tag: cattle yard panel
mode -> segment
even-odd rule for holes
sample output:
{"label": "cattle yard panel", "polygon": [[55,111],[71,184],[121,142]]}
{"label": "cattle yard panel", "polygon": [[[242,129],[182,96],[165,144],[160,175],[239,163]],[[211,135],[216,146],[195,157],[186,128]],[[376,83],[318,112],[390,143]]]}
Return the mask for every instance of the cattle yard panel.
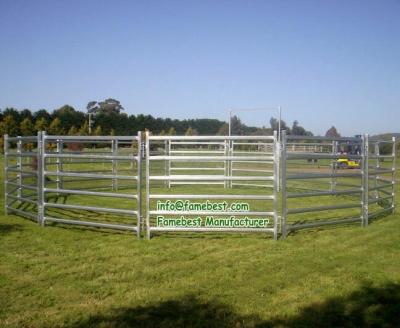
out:
{"label": "cattle yard panel", "polygon": [[[141,133],[137,137],[113,136],[53,136],[47,135],[43,132],[40,137],[41,141],[39,170],[41,171],[39,183],[39,222],[43,225],[49,222],[133,231],[140,237],[141,217]],[[120,185],[119,181],[129,181],[124,188]],[[118,170],[118,166],[125,166]]]}
{"label": "cattle yard panel", "polygon": [[24,137],[11,137],[4,135],[4,176],[5,198],[5,213],[15,213],[38,222],[37,205],[38,207],[38,164],[39,160],[38,145],[38,137],[34,136]]}
{"label": "cattle yard panel", "polygon": [[[277,177],[278,168],[276,157],[278,153],[276,149],[277,140],[275,132],[274,136],[184,136],[154,136],[146,135],[146,227],[148,239],[155,232],[179,232],[183,231],[200,232],[265,232],[272,233],[277,239],[278,231],[278,211]],[[203,226],[189,227],[165,227],[158,224],[160,218],[166,216],[191,216],[210,216],[269,217],[274,221],[270,227],[256,228],[208,227]],[[176,202],[177,200],[188,203],[192,200],[202,201],[221,200],[244,200],[261,202],[262,209],[243,211],[216,211],[206,210],[196,211],[159,208],[159,201],[165,201]],[[237,175],[230,175],[227,169],[232,161],[240,161],[244,158],[251,163],[267,161],[275,163],[273,174],[262,172],[243,172]],[[252,154],[233,154],[228,151],[228,145],[233,142],[270,143],[275,147],[273,152],[267,155],[262,153],[252,152]],[[241,186],[241,188],[232,188],[228,193],[227,182],[255,182],[269,181],[273,186],[269,192],[257,186]],[[174,152],[156,151],[157,149],[162,150],[166,143],[172,145],[198,145],[199,149],[194,149]],[[181,170],[165,170],[165,163],[178,162],[185,163]],[[164,181],[182,182],[182,185],[170,185],[165,189]],[[215,166],[210,167],[210,163],[221,163],[220,170],[215,170]],[[269,210],[264,209],[269,201],[271,205]],[[190,191],[185,185],[192,185]],[[202,152],[202,147],[208,150]],[[245,193],[243,187],[248,187]],[[193,174],[193,167],[197,174]],[[218,152],[214,147],[219,147]]]}
{"label": "cattle yard panel", "polygon": [[396,162],[396,141],[394,137],[390,140],[377,140],[371,139],[369,140],[368,163],[368,205],[369,203],[368,219],[374,218],[388,212],[394,213],[395,209],[395,198]]}
{"label": "cattle yard panel", "polygon": [[[322,137],[290,136],[284,131],[282,135],[282,152],[281,156],[282,184],[282,234],[284,238],[291,231],[328,225],[358,222],[362,225],[368,225],[369,219],[385,212],[394,211],[395,157],[395,140],[387,141],[370,141],[368,135],[348,138],[334,137]],[[305,207],[300,201],[304,202],[311,197],[318,200],[318,206]],[[379,152],[381,144],[390,144],[390,154],[382,155]],[[390,161],[390,167],[384,169],[380,168],[380,164],[383,159]],[[301,144],[301,150],[293,151],[292,144]],[[330,188],[325,188],[327,179],[330,183]],[[390,179],[381,177],[386,174],[390,175]],[[371,166],[371,160],[375,160],[375,166]],[[345,211],[345,215],[339,215],[340,211]],[[370,197],[373,190],[375,197]],[[314,213],[311,217],[309,213]]]}

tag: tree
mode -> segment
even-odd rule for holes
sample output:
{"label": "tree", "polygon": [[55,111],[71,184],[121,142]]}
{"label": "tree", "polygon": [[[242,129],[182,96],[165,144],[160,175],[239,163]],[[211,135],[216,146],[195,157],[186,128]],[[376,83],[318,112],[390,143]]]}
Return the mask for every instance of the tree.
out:
{"label": "tree", "polygon": [[54,135],[62,135],[63,133],[63,128],[62,128],[60,119],[56,117],[50,124],[49,129],[49,134]]}
{"label": "tree", "polygon": [[68,135],[73,136],[79,135],[79,133],[78,129],[74,126],[73,126],[69,129],[68,134]]}
{"label": "tree", "polygon": [[47,130],[48,124],[47,120],[43,117],[40,117],[36,122],[34,127],[35,131],[43,131]]}
{"label": "tree", "polygon": [[115,113],[119,114],[124,109],[123,107],[118,100],[111,98],[109,98],[105,100],[100,102],[94,101],[90,101],[87,105],[87,107],[88,113],[92,113],[96,114],[101,113]]}
{"label": "tree", "polygon": [[101,136],[102,134],[102,129],[100,125],[99,125],[95,128],[94,133],[94,135],[97,136]]}
{"label": "tree", "polygon": [[231,134],[234,135],[244,135],[246,126],[243,124],[242,123],[240,119],[237,115],[234,115],[231,119]]}
{"label": "tree", "polygon": [[77,127],[82,125],[85,119],[85,115],[83,112],[77,111],[71,106],[69,105],[65,105],[57,109],[53,112],[53,118],[59,118],[61,122],[61,126],[67,131],[73,126]]}
{"label": "tree", "polygon": [[110,131],[110,136],[115,136],[116,134],[114,129],[112,128]]}
{"label": "tree", "polygon": [[[273,117],[271,117],[270,122],[270,126],[272,131],[278,131],[279,129],[279,120]],[[280,121],[281,125],[281,130],[286,130],[288,134],[290,134],[290,130],[287,126],[285,121],[282,120]]]}
{"label": "tree", "polygon": [[172,136],[176,135],[176,129],[175,131],[174,127],[171,127],[168,132],[169,137],[170,136]]}
{"label": "tree", "polygon": [[296,119],[293,123],[291,130],[291,134],[293,135],[306,136],[310,136],[314,135],[309,131],[307,131],[301,126],[300,126],[298,121]]}
{"label": "tree", "polygon": [[44,109],[41,109],[33,113],[33,117],[35,124],[39,119],[44,118],[46,122],[52,121],[51,120],[51,116],[48,111]]}
{"label": "tree", "polygon": [[219,129],[217,133],[217,135],[227,136],[229,132],[229,127],[227,123],[224,123]]}
{"label": "tree", "polygon": [[330,129],[328,129],[325,135],[327,137],[340,137],[340,135],[337,130],[333,125]]}
{"label": "tree", "polygon": [[198,135],[198,131],[189,126],[185,133],[186,136],[194,136]]}
{"label": "tree", "polygon": [[89,134],[89,128],[88,121],[85,121],[83,125],[81,127],[79,131],[79,134],[84,136]]}
{"label": "tree", "polygon": [[30,136],[34,135],[35,131],[35,129],[31,119],[28,117],[27,117],[21,122],[20,127],[20,132],[22,136]]}
{"label": "tree", "polygon": [[19,130],[18,129],[17,124],[13,116],[14,115],[7,114],[4,118],[2,122],[0,123],[0,127],[1,135],[7,134],[10,136],[16,136],[19,134]]}

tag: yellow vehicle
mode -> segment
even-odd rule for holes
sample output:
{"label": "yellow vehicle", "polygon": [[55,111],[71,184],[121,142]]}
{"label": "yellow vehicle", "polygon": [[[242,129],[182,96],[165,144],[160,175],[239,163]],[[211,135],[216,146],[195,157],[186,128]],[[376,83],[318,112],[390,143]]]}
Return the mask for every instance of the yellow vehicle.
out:
{"label": "yellow vehicle", "polygon": [[343,158],[342,159],[338,159],[336,163],[337,163],[337,168],[340,169],[356,169],[360,168],[359,162],[356,161]]}

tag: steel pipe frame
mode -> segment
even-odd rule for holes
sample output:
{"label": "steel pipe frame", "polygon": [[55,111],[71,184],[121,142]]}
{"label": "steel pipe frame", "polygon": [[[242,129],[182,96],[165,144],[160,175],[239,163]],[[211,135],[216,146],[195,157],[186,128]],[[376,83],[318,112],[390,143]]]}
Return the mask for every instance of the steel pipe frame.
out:
{"label": "steel pipe frame", "polygon": [[[274,203],[274,211],[260,212],[218,212],[200,211],[196,212],[186,211],[156,211],[150,210],[150,199],[177,199],[177,196],[171,195],[160,195],[160,198],[150,193],[150,181],[168,181],[175,184],[187,184],[189,179],[191,184],[202,184],[204,180],[209,180],[206,184],[212,184],[210,180],[228,186],[226,182],[239,181],[263,180],[274,181],[278,180],[272,176],[265,177],[253,176],[233,177],[228,165],[235,159],[245,159],[248,161],[253,159],[254,163],[266,158],[275,164],[275,175],[278,168],[276,161],[277,151],[273,152],[272,156],[257,156],[256,158],[235,156],[231,153],[231,143],[237,139],[246,140],[250,138],[246,137],[244,138],[232,137],[220,137],[215,139],[224,141],[224,156],[171,156],[168,150],[168,156],[159,156],[150,154],[150,141],[156,141],[163,140],[167,142],[171,145],[175,141],[181,139],[176,137],[172,138],[163,136],[162,138],[151,136],[147,132],[146,137],[146,148],[147,152],[146,161],[146,226],[147,238],[150,239],[152,231],[188,231],[192,229],[151,227],[150,216],[163,214],[176,215],[235,215],[239,216],[254,215],[269,215],[274,217],[274,228],[259,229],[259,231],[266,231],[274,233],[274,239],[277,239],[278,229],[277,200],[277,195],[276,184],[274,190],[274,195],[262,196],[258,199],[272,200]],[[171,176],[170,172],[173,168],[168,169],[168,176],[150,176],[150,163],[155,160],[165,160],[171,162],[171,160],[185,161],[190,160],[203,161],[207,162],[224,160],[224,176],[210,175],[199,175],[195,176],[191,175],[187,176],[185,175]],[[178,195],[188,199],[200,199],[204,198],[208,199],[207,195]],[[239,197],[242,195],[230,195],[224,199],[255,199],[251,197]],[[245,231],[250,229],[234,229],[228,228],[220,231]],[[195,231],[218,231],[215,229],[210,229],[202,227]],[[276,144],[276,132],[272,138],[273,144]],[[209,199],[219,199],[220,195],[214,195]],[[214,140],[213,138],[207,137],[202,140]],[[201,153],[202,151],[198,150],[190,153]],[[271,140],[270,136],[263,140]],[[178,151],[184,154],[188,152]],[[250,231],[256,232],[256,228]],[[219,168],[208,168],[214,170]],[[186,168],[177,168],[181,170]],[[205,150],[203,153],[208,154]],[[255,140],[253,137],[249,139]]]}
{"label": "steel pipe frame", "polygon": [[[337,173],[334,167],[332,166],[331,174],[298,174],[286,175],[287,171],[287,166],[286,162],[291,159],[338,159],[344,156],[337,153],[337,141],[355,141],[360,142],[360,138],[326,138],[314,137],[292,136],[286,136],[286,131],[283,131],[282,144],[282,235],[284,239],[289,231],[298,229],[323,225],[360,221],[365,225],[368,223],[368,218],[365,219],[366,214],[368,217],[368,212],[365,213],[365,207],[368,211],[368,199],[365,199],[368,194],[365,190],[365,183],[368,183],[368,155],[366,159],[364,154],[368,154],[368,145],[365,149],[365,144],[368,143],[368,136],[364,136],[361,140],[363,147],[362,155],[346,155],[346,158],[351,158],[362,159],[362,170],[361,174],[351,174]],[[306,208],[288,209],[286,199],[315,196],[340,195],[338,194],[361,194],[362,202],[361,211],[362,209],[362,218],[322,221],[296,225],[291,225],[287,224],[287,215],[292,214],[323,211],[337,209],[356,208],[360,206],[358,203],[314,207],[312,208]],[[327,140],[332,142],[332,151],[330,155],[326,154],[303,153],[299,154],[287,153],[287,139],[298,140],[311,140],[315,141],[322,140]],[[287,194],[287,180],[294,179],[309,179],[312,178],[331,178],[331,192],[322,191],[305,193],[293,193]],[[336,182],[336,177],[359,177],[362,176],[362,185],[360,189],[347,190],[343,191],[336,191],[336,186],[341,185]]]}
{"label": "steel pipe frame", "polygon": [[[114,224],[110,224],[93,222],[81,221],[52,218],[52,221],[64,223],[86,225],[97,227],[105,227],[118,229],[122,227],[127,230],[136,231],[138,239],[140,237],[141,217],[141,148],[141,133],[139,132],[137,137],[121,138],[133,142],[137,142],[138,146],[138,152],[137,156],[116,156],[115,145],[112,149],[113,156],[106,155],[102,155],[61,154],[47,154],[43,151],[41,155],[42,161],[42,194],[41,207],[43,208],[41,215],[41,224],[44,225],[46,220],[51,218],[45,216],[45,208],[48,207],[68,209],[79,209],[91,211],[106,212],[125,215],[135,215],[137,218],[137,225],[133,226]],[[113,165],[113,171],[115,167],[114,164],[118,160],[137,161],[137,176],[126,176],[114,174],[110,175],[83,173],[45,171],[45,159],[54,157],[58,159],[63,158],[84,158],[110,160]],[[71,190],[46,188],[44,177],[50,175],[61,177],[67,176],[72,177],[81,177],[103,179],[125,179],[137,181],[137,191],[136,195],[127,196],[124,194],[95,192],[87,191]],[[130,210],[77,205],[49,203],[45,201],[45,192],[73,193],[104,197],[128,198],[137,200],[137,211]],[[44,150],[46,141],[51,140],[55,140],[58,142],[66,140],[76,140],[71,138],[47,136],[44,131],[41,135],[42,141],[42,150]],[[119,137],[99,137],[103,141],[109,141],[114,145],[118,144]],[[79,137],[80,142],[96,141],[98,137]]]}

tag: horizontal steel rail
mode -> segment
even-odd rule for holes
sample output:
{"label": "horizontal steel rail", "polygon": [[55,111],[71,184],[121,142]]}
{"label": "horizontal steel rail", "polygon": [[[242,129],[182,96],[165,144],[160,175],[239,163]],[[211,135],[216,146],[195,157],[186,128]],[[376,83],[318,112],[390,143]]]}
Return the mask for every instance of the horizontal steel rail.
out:
{"label": "horizontal steel rail", "polygon": [[149,141],[164,140],[162,141],[168,140],[175,141],[180,140],[184,141],[193,140],[209,140],[211,141],[220,140],[268,140],[273,141],[275,137],[271,136],[149,136]]}
{"label": "horizontal steel rail", "polygon": [[190,199],[241,199],[264,200],[273,200],[275,196],[271,195],[231,195],[227,194],[219,195],[204,195],[198,194],[194,195],[182,194],[152,194],[148,196],[151,199],[179,199],[183,198]]}
{"label": "horizontal steel rail", "polygon": [[287,193],[287,198],[298,198],[309,197],[328,196],[347,195],[354,194],[358,194],[362,193],[362,189],[360,188],[358,189],[343,190],[329,191],[319,191],[315,192],[297,193]]}
{"label": "horizontal steel rail", "polygon": [[247,161],[252,160],[252,161],[265,160],[274,160],[273,156],[218,156],[173,156],[162,155],[158,156],[153,156],[149,159],[153,161],[157,160],[161,160],[192,161],[202,161],[202,162],[227,160],[229,161],[236,160],[240,160],[242,159]]}
{"label": "horizontal steel rail", "polygon": [[369,190],[370,191],[383,190],[381,189],[392,188],[393,186],[393,184],[391,183],[390,183],[383,185],[379,185],[375,187],[370,187]]}
{"label": "horizontal steel rail", "polygon": [[174,145],[224,145],[224,143],[222,142],[211,142],[193,141],[182,141],[184,142],[176,141],[170,141],[171,146]]}
{"label": "horizontal steel rail", "polygon": [[206,168],[202,168],[196,167],[198,168],[192,167],[170,167],[170,170],[181,171],[185,171],[189,170],[196,171],[216,171],[225,170],[225,168],[219,167],[212,168],[208,167]]}
{"label": "horizontal steel rail", "polygon": [[6,184],[9,185],[20,187],[24,188],[25,189],[36,191],[38,191],[38,187],[36,186],[28,185],[24,184],[20,184],[8,181],[6,181]]}
{"label": "horizontal steel rail", "polygon": [[117,214],[136,215],[138,211],[122,209],[109,208],[99,207],[89,206],[66,204],[53,203],[49,202],[45,202],[44,205],[47,207],[59,208],[64,209],[79,209],[88,211],[101,212],[113,213]]}
{"label": "horizontal steel rail", "polygon": [[246,212],[242,211],[169,211],[155,210],[151,210],[150,209],[149,214],[154,215],[210,215],[214,216],[216,215],[223,216],[221,215],[228,216],[246,216],[250,215],[255,216],[273,216],[275,212],[267,211],[250,211]]}
{"label": "horizontal steel rail", "polygon": [[274,186],[272,185],[259,184],[243,183],[234,183],[233,181],[232,186],[248,186],[257,187],[270,188],[274,188]]}
{"label": "horizontal steel rail", "polygon": [[37,142],[37,137],[35,136],[19,136],[17,137],[8,137],[8,141],[29,141],[27,142],[32,141]]}
{"label": "horizontal steel rail", "polygon": [[344,177],[361,177],[361,172],[356,172],[358,173],[333,173],[335,174],[329,173],[308,173],[290,174],[286,176],[287,181],[288,180],[303,179],[318,179],[323,178]]}
{"label": "horizontal steel rail", "polygon": [[123,198],[134,199],[138,199],[138,195],[127,194],[108,192],[97,192],[80,190],[72,189],[66,189],[48,188],[44,188],[44,192],[49,193],[62,193],[71,194],[84,195],[93,196],[104,197]]}
{"label": "horizontal steel rail", "polygon": [[46,216],[44,218],[45,221],[68,224],[75,225],[87,226],[91,227],[106,228],[120,230],[124,230],[137,231],[137,227],[133,225],[115,224],[98,222],[88,221],[84,221],[58,218]]}
{"label": "horizontal steel rail", "polygon": [[[170,181],[170,185],[189,185],[187,184],[194,185],[224,185],[224,182],[216,182],[206,181],[202,182],[196,181],[191,181],[190,183],[187,181]],[[161,181],[163,180],[158,180]]]}
{"label": "horizontal steel rail", "polygon": [[20,215],[29,217],[29,218],[34,220],[37,221],[38,219],[38,218],[37,214],[35,214],[28,212],[15,208],[7,206],[7,210],[11,212],[14,212]]}
{"label": "horizontal steel rail", "polygon": [[287,226],[288,231],[289,230],[296,230],[310,228],[318,227],[320,226],[335,225],[348,223],[361,222],[361,218],[359,217],[357,218],[349,218],[334,220],[318,221],[314,222],[310,222],[298,224],[292,224]]}
{"label": "horizontal steel rail", "polygon": [[214,181],[212,180],[233,181],[254,181],[258,180],[265,181],[273,181],[275,177],[271,176],[228,176],[230,177],[219,175],[221,176],[215,175],[178,175],[174,176],[150,176],[149,179],[152,180],[174,180],[178,181],[182,180],[186,181],[195,180],[207,180]]}
{"label": "horizontal steel rail", "polygon": [[375,217],[383,214],[393,210],[393,209],[392,205],[391,207],[380,209],[382,210],[378,210],[371,213],[369,213],[369,218],[373,218]]}
{"label": "horizontal steel rail", "polygon": [[26,152],[22,153],[8,153],[7,156],[12,157],[37,157],[38,155],[37,153],[31,152]]}
{"label": "horizontal steel rail", "polygon": [[74,141],[79,141],[79,140],[87,142],[92,141],[109,141],[113,140],[134,141],[138,141],[138,137],[134,136],[76,136],[46,135],[45,140],[53,140]]}
{"label": "horizontal steel rail", "polygon": [[48,153],[44,154],[45,159],[46,158],[69,158],[73,159],[82,158],[91,159],[95,159],[108,160],[106,159],[113,160],[138,160],[137,156],[116,155],[101,155],[81,154],[55,154]]}
{"label": "horizontal steel rail", "polygon": [[26,202],[34,205],[37,205],[38,202],[33,200],[29,198],[15,196],[8,193],[7,194],[7,198],[14,199],[12,200],[17,200],[22,202]]}
{"label": "horizontal steel rail", "polygon": [[287,209],[287,214],[297,214],[302,213],[315,212],[331,210],[342,209],[355,208],[360,207],[360,203],[354,203],[350,204],[345,204],[331,205],[314,207],[302,208]]}
{"label": "horizontal steel rail", "polygon": [[138,180],[138,176],[123,175],[119,175],[107,174],[109,175],[103,174],[91,174],[87,173],[69,172],[44,171],[44,175],[47,176],[52,176],[73,177],[80,177],[89,178],[108,179],[112,179],[133,180]]}
{"label": "horizontal steel rail", "polygon": [[170,150],[169,153],[172,154],[181,154],[179,153],[186,154],[198,154],[202,153],[207,154],[224,154],[224,151],[210,150],[174,150]]}
{"label": "horizontal steel rail", "polygon": [[296,159],[352,159],[350,160],[357,159],[361,159],[361,155],[348,155],[338,154],[318,153],[305,153],[301,152],[303,153],[288,153],[286,158],[287,160]]}
{"label": "horizontal steel rail", "polygon": [[173,227],[175,228],[169,227],[150,227],[150,230],[156,232],[222,232],[241,233],[245,233],[268,232],[274,232],[274,228],[213,228],[199,227],[195,228],[183,227]]}
{"label": "horizontal steel rail", "polygon": [[392,199],[392,195],[390,195],[386,196],[377,198],[371,198],[369,199],[369,203],[377,203],[383,201],[383,200]]}
{"label": "horizontal steel rail", "polygon": [[361,143],[361,138],[353,137],[331,137],[311,136],[303,136],[291,135],[287,135],[287,139],[290,140],[302,140],[319,141],[317,140],[324,141],[355,141]]}

